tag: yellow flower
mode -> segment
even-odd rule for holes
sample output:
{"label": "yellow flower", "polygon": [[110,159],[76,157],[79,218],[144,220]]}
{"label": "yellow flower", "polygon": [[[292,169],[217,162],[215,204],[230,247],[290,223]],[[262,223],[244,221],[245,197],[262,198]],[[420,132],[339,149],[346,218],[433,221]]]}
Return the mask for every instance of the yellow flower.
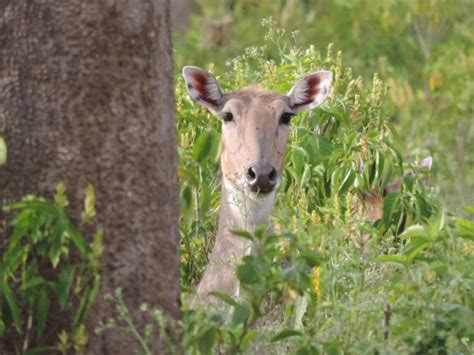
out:
{"label": "yellow flower", "polygon": [[313,286],[316,296],[319,298],[321,294],[320,281],[320,275],[321,269],[318,265],[318,267],[314,268],[313,273]]}

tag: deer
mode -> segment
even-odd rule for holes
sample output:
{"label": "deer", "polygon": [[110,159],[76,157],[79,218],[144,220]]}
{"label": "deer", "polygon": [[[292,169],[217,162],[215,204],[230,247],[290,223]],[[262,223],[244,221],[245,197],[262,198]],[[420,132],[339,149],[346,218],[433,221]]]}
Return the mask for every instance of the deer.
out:
{"label": "deer", "polygon": [[235,274],[235,266],[247,255],[251,253],[251,242],[233,234],[232,230],[237,229],[253,231],[259,226],[267,224],[275,203],[275,195],[280,185],[292,117],[301,112],[312,110],[321,105],[327,98],[330,92],[333,78],[332,72],[323,70],[306,75],[296,83],[286,95],[277,93],[258,86],[249,87],[233,92],[223,92],[215,76],[195,66],[185,66],[182,71],[188,93],[191,97],[222,121],[222,147],[220,159],[220,165],[222,173],[222,185],[217,233],[214,247],[209,257],[209,262],[197,287],[196,296],[192,301],[200,300],[211,303],[215,301],[210,293],[215,291],[235,295],[239,294],[239,284]]}

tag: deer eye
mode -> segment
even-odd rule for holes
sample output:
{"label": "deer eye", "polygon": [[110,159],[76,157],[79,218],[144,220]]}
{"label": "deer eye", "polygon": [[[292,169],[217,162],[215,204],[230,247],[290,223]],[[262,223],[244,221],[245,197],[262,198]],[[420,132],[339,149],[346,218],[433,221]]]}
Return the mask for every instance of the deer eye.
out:
{"label": "deer eye", "polygon": [[295,114],[294,113],[286,112],[282,114],[280,118],[280,124],[288,125],[290,123],[291,119]]}
{"label": "deer eye", "polygon": [[230,122],[234,120],[233,114],[230,112],[224,112],[222,118],[223,116],[223,121],[226,122]]}

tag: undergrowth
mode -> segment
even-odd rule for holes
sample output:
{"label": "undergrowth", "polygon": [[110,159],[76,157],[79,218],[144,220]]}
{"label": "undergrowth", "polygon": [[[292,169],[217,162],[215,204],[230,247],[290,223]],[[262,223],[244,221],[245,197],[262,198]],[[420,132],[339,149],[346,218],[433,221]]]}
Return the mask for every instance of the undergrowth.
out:
{"label": "undergrowth", "polygon": [[[388,89],[376,74],[369,86],[342,64],[342,53],[334,54],[332,45],[324,55],[312,47],[303,49],[286,43],[296,43],[296,33],[290,41],[284,31],[274,29],[274,23],[267,20],[262,24],[268,28],[267,42],[279,52],[279,60],[269,60],[266,47],[249,47],[243,55],[227,62],[227,71],[216,75],[224,90],[233,91],[255,83],[280,93],[288,92],[294,82],[305,74],[323,69],[333,71],[335,79],[330,98],[317,110],[299,115],[293,120],[283,177],[273,218],[276,235],[271,237],[240,233],[261,246],[255,255],[247,256],[236,270],[244,293],[238,298],[217,294],[227,306],[223,308],[186,310],[184,320],[184,351],[191,353],[251,353],[263,349],[270,353],[296,351],[301,354],[332,353],[471,353],[472,347],[473,223],[448,213],[433,192],[436,181],[436,169],[429,170],[417,164],[431,152],[422,152],[411,162],[405,161],[392,142],[396,133],[385,111],[384,105]],[[182,80],[178,79],[177,95],[181,188],[182,280],[185,297],[197,283],[207,262],[207,254],[212,247],[219,204],[220,177],[219,172],[219,122],[188,97]],[[363,213],[364,197],[369,194],[380,197],[383,216],[375,221]],[[383,190],[398,178],[401,187],[384,195]],[[292,260],[285,267],[281,260]]]}

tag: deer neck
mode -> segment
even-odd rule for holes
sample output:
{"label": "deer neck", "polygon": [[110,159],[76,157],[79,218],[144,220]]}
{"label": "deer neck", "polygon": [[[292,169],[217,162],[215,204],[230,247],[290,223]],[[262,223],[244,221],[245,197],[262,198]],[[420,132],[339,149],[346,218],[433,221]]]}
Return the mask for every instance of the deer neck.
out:
{"label": "deer neck", "polygon": [[268,218],[273,209],[275,201],[275,190],[264,196],[258,196],[249,192],[245,189],[237,187],[228,182],[224,179],[222,186],[220,220],[219,227],[224,228],[246,230],[252,233],[257,226],[268,223]]}
{"label": "deer neck", "polygon": [[250,253],[250,245],[249,241],[232,233],[231,230],[245,230],[252,233],[257,227],[268,222],[268,218],[273,209],[275,198],[275,191],[263,197],[256,197],[236,188],[228,183],[224,180],[222,186],[220,211],[218,228],[215,247],[210,259],[238,259]]}

